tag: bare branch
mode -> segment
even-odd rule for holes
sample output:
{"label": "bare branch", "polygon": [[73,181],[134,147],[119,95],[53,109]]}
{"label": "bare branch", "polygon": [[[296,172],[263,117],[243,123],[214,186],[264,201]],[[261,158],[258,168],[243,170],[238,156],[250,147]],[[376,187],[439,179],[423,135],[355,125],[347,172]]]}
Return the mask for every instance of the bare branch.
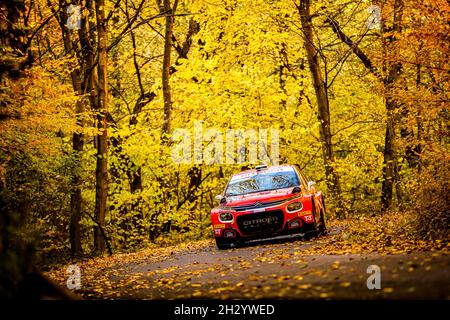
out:
{"label": "bare branch", "polygon": [[342,30],[339,25],[337,21],[330,17],[326,17],[327,21],[330,25],[333,31],[338,37],[342,41],[350,47],[352,51],[361,61],[367,69],[379,79],[382,81],[383,77],[379,71],[373,64],[369,57],[358,47],[358,42],[355,42],[348,37]]}

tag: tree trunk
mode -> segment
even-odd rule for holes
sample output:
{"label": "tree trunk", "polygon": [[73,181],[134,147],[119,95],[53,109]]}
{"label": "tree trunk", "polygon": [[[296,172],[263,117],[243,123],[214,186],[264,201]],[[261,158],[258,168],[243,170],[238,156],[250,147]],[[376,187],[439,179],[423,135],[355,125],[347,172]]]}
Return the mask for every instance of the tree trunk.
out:
{"label": "tree trunk", "polygon": [[[399,49],[395,44],[397,35],[401,32],[402,28],[403,0],[395,0],[394,5],[394,15],[392,28],[386,28],[385,23],[388,17],[383,17],[381,31],[383,35],[383,40],[382,45],[384,56],[384,62],[383,69],[387,75],[382,75],[369,58],[358,46],[359,45],[346,36],[337,22],[328,16],[327,20],[335,34],[345,43],[350,47],[353,52],[361,61],[367,69],[383,83],[384,89],[385,102],[387,114],[385,136],[385,145],[383,155],[383,176],[381,202],[382,204],[382,211],[386,211],[391,206],[393,195],[393,189],[396,178],[396,154],[395,145],[397,121],[398,123],[396,112],[398,108],[398,103],[394,98],[394,87],[395,83],[402,71],[402,64],[397,60]],[[381,12],[388,12],[382,8]]]}
{"label": "tree trunk", "polygon": [[[81,178],[78,170],[80,158],[80,154],[83,150],[84,142],[82,133],[74,133],[72,139],[72,148],[75,159],[74,166],[74,171],[72,174],[72,187],[70,197],[70,214],[69,237],[72,255],[79,255],[83,253],[81,239],[81,230],[80,226],[82,194],[81,193]],[[81,82],[80,68],[72,68],[71,74],[72,86],[78,98],[75,112],[77,125],[80,127],[84,127],[84,122],[80,116],[84,112],[85,106],[85,100],[83,97],[83,92]],[[65,22],[68,18],[65,10],[61,10],[59,20],[58,20],[61,30],[66,54],[74,54],[71,31],[66,27]]]}
{"label": "tree trunk", "polygon": [[[17,0],[15,1],[0,1],[0,74],[0,80],[2,83],[5,76],[14,79],[23,76],[23,71],[30,66],[32,61],[25,61],[26,45],[26,41],[28,34],[28,29],[23,26],[21,22],[26,14],[26,5],[24,0]],[[7,48],[12,51],[5,50]]]}
{"label": "tree trunk", "polygon": [[174,15],[173,15],[176,9],[177,4],[177,0],[174,1],[173,9],[170,4],[170,0],[164,0],[164,6],[163,4],[164,11],[166,18],[165,35],[164,52],[162,72],[162,84],[164,103],[164,111],[162,131],[163,137],[163,141],[165,141],[170,131],[170,126],[172,107],[171,95],[170,78],[171,59],[172,39],[173,35]]}
{"label": "tree trunk", "polygon": [[[79,255],[83,253],[81,238],[81,232],[80,221],[82,213],[82,194],[81,183],[82,183],[78,167],[79,167],[80,160],[84,145],[84,141],[82,133],[74,133],[72,138],[74,155],[76,160],[75,165],[76,167],[73,174],[71,198],[70,209],[71,207],[70,232],[70,242],[72,255]],[[76,104],[76,109],[77,125],[84,128],[84,122],[80,116],[84,111],[84,107],[85,99],[80,97]],[[77,77],[77,82],[79,79],[79,74]]]}
{"label": "tree trunk", "polygon": [[396,111],[398,108],[398,103],[394,98],[394,87],[395,83],[402,71],[402,67],[401,63],[395,60],[399,52],[398,48],[395,44],[396,36],[401,30],[402,14],[404,5],[402,0],[395,0],[394,7],[394,17],[392,30],[388,30],[384,25],[382,26],[383,40],[383,46],[385,57],[385,68],[388,74],[384,82],[387,114],[385,144],[384,151],[382,193],[381,197],[382,207],[382,211],[388,210],[392,203],[393,193],[393,189],[395,181],[396,154],[395,147],[397,119]]}
{"label": "tree trunk", "polygon": [[323,79],[319,64],[319,54],[314,44],[312,20],[310,12],[310,0],[301,0],[298,8],[300,14],[302,27],[305,38],[304,43],[309,65],[317,100],[318,108],[318,118],[320,122],[320,133],[322,148],[322,153],[325,169],[327,188],[335,204],[335,212],[338,217],[343,217],[345,210],[342,203],[339,178],[334,167],[334,157],[332,143],[332,138],[330,126],[330,120],[329,103],[326,84]]}
{"label": "tree trunk", "polygon": [[97,152],[96,175],[96,191],[95,214],[95,218],[98,224],[94,229],[94,248],[97,253],[103,253],[105,249],[105,240],[100,229],[104,226],[107,207],[108,177],[107,166],[107,154],[108,150],[107,131],[108,94],[107,61],[107,28],[105,16],[105,5],[104,0],[98,0],[96,6],[98,45],[98,86],[97,117],[97,127],[99,131],[97,138]]}
{"label": "tree trunk", "polygon": [[26,5],[24,0],[15,0],[8,3],[10,1],[2,2],[0,6],[2,10],[3,19],[5,19],[2,24],[2,31],[1,41],[3,45],[13,50],[13,54],[22,56],[25,50],[26,28],[21,28],[21,24],[19,21],[25,16]]}
{"label": "tree trunk", "polygon": [[[421,157],[422,149],[422,140],[424,135],[424,131],[422,115],[422,108],[423,108],[419,103],[418,107],[418,111],[416,119],[417,119],[417,138],[418,144],[416,148],[417,152],[417,159],[418,157],[417,164],[417,168],[419,175],[422,171],[422,161]],[[417,90],[420,90],[421,84],[421,66],[419,63],[417,66],[416,82]]]}
{"label": "tree trunk", "polygon": [[394,165],[395,158],[394,151],[395,127],[393,111],[388,111],[386,123],[385,140],[385,146],[383,154],[384,155],[383,162],[383,171],[382,194],[382,198],[381,196],[383,210],[387,209],[390,206],[393,194]]}

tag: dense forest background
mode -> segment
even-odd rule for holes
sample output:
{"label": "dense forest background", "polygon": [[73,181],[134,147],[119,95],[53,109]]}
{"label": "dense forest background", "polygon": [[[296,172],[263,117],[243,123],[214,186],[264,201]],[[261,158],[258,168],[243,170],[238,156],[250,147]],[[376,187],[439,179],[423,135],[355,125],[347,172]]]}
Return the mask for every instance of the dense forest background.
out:
{"label": "dense forest background", "polygon": [[[98,0],[1,0],[0,5],[0,258],[2,280],[14,284],[30,268],[32,256],[44,263],[56,258],[131,251],[153,245],[158,246],[211,237],[209,211],[215,205],[214,196],[221,192],[229,176],[250,163],[176,163],[172,161],[173,141],[170,136],[177,127],[193,132],[196,121],[202,121],[203,128],[230,129],[279,129],[280,163],[298,164],[326,194],[329,216],[336,219],[393,212],[410,213],[415,232],[412,236],[427,239],[448,239],[449,213],[449,44],[449,2],[442,0],[337,1],[219,0]],[[205,149],[212,137],[203,140]]]}

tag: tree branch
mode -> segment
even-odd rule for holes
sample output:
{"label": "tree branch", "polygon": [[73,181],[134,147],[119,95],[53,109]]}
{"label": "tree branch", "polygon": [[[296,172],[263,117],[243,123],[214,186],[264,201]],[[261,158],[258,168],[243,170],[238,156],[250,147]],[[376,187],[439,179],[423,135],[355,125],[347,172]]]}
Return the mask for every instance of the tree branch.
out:
{"label": "tree branch", "polygon": [[[195,34],[197,34],[199,30],[199,24],[192,17],[189,22],[189,28],[184,42],[181,47],[181,52],[178,52],[178,56],[174,64],[176,66],[180,64],[179,59],[186,59],[192,44],[192,40]],[[138,99],[133,109],[133,114],[130,120],[130,124],[135,125],[137,124],[137,118],[138,114],[142,111],[143,107],[152,101],[156,96],[156,92],[152,91],[148,91],[141,95]],[[176,68],[172,65],[170,69],[170,74],[176,73]]]}
{"label": "tree branch", "polygon": [[345,34],[340,27],[337,21],[332,18],[327,17],[327,21],[330,25],[333,31],[338,37],[339,39],[350,47],[352,51],[361,61],[368,70],[380,80],[383,81],[383,77],[377,68],[373,64],[369,57],[358,47],[358,43],[356,43]]}

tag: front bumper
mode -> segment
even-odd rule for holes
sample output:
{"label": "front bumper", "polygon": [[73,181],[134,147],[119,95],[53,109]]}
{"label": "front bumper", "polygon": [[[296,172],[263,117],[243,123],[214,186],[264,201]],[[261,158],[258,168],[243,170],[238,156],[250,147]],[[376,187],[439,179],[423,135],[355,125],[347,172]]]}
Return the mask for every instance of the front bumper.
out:
{"label": "front bumper", "polygon": [[260,239],[279,236],[306,233],[315,230],[314,218],[311,210],[303,210],[299,212],[290,213],[285,208],[275,208],[271,210],[258,212],[243,212],[233,213],[234,220],[230,222],[213,221],[213,228],[215,237],[225,239],[231,241],[241,241],[256,239]]}

